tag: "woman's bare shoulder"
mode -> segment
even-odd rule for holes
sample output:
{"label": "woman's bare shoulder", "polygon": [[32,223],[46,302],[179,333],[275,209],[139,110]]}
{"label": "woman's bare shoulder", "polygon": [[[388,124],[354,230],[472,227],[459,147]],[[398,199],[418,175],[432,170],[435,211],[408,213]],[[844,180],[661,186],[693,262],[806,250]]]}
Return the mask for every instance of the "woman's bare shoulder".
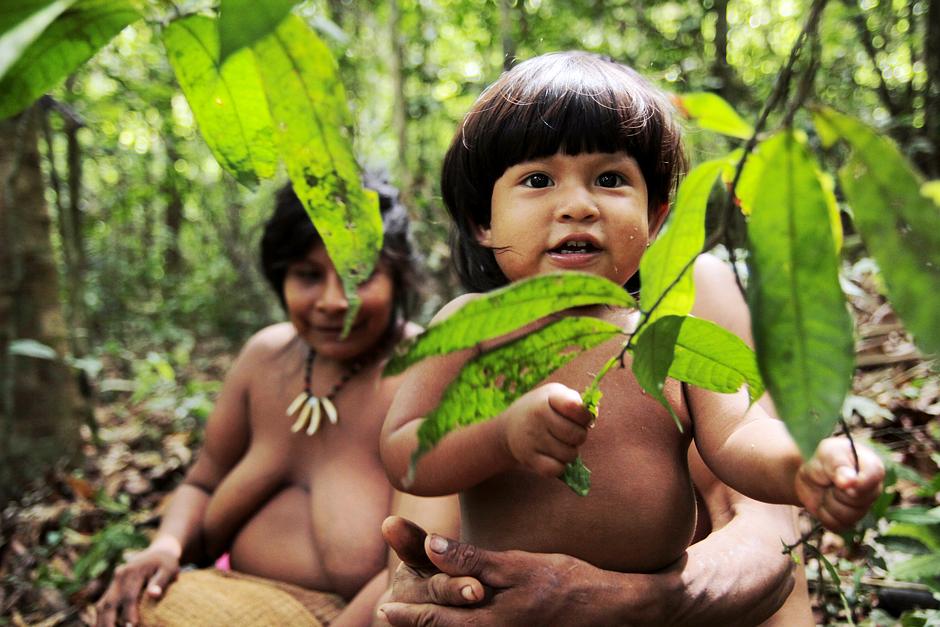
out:
{"label": "woman's bare shoulder", "polygon": [[267,326],[258,331],[247,340],[241,352],[241,356],[249,356],[253,359],[268,357],[281,354],[286,347],[297,339],[297,332],[290,322],[282,322]]}
{"label": "woman's bare shoulder", "polygon": [[480,293],[468,293],[456,297],[439,310],[432,319],[429,325],[438,324],[445,320],[472,301],[484,295]]}

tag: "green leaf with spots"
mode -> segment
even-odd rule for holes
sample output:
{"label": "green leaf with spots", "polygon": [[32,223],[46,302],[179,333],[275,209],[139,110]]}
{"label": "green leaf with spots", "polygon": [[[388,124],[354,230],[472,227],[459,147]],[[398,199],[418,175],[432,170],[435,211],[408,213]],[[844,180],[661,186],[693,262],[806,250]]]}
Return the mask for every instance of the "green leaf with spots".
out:
{"label": "green leaf with spots", "polygon": [[386,375],[399,373],[412,364],[430,356],[444,354],[475,346],[481,342],[501,336],[548,315],[574,307],[603,304],[621,307],[633,307],[636,301],[620,286],[599,276],[576,272],[562,272],[536,276],[493,291],[469,302],[443,322],[432,326],[410,343],[403,345],[401,350],[389,363],[385,370]]}
{"label": "green leaf with spots", "polygon": [[132,3],[126,0],[79,0],[66,9],[35,38],[9,67],[0,82],[0,120],[19,113],[89,59],[125,27],[140,17]]}
{"label": "green leaf with spots", "polygon": [[749,139],[753,133],[753,129],[751,125],[744,121],[729,103],[715,93],[697,92],[677,96],[679,108],[684,115],[697,123],[701,128],[711,130],[729,136],[742,139]]}
{"label": "green leaf with spots", "polygon": [[73,4],[74,0],[22,0],[0,7],[0,79],[17,60],[21,55],[63,11]]}
{"label": "green leaf with spots", "polygon": [[885,282],[889,299],[920,347],[927,353],[940,354],[940,291],[936,290],[940,282],[940,208],[933,200],[922,195],[923,180],[887,136],[878,133],[856,119],[829,109],[821,109],[816,114],[817,125],[827,126],[852,147],[850,158],[838,173],[842,188],[853,211],[854,222],[869,252],[878,263]]}
{"label": "green leaf with spots", "polygon": [[750,281],[749,297],[760,371],[778,410],[804,455],[811,455],[819,441],[828,435],[838,417],[849,386],[854,364],[852,325],[838,279],[839,260],[835,250],[825,194],[821,188],[816,165],[804,148],[791,133],[781,133],[766,141],[761,148],[765,161],[760,181],[761,193],[755,197],[753,212],[748,224]]}
{"label": "green leaf with spots", "polygon": [[418,432],[419,445],[412,459],[412,466],[443,437],[456,428],[477,423],[494,417],[506,409],[514,401],[540,383],[553,372],[584,351],[623,333],[618,326],[602,320],[586,317],[566,317],[477,357],[466,364],[457,377],[447,388],[438,407],[427,415]]}
{"label": "green leaf with spots", "polygon": [[204,139],[220,165],[244,185],[253,186],[259,178],[270,178],[276,173],[278,158],[273,141],[273,129],[260,77],[251,50],[243,50],[223,64],[219,63],[219,45],[216,21],[205,16],[191,16],[172,21],[163,32],[163,42],[180,86],[185,94]]}
{"label": "green leaf with spots", "polygon": [[640,268],[642,287],[640,299],[641,309],[649,314],[646,325],[663,316],[673,314],[684,315],[691,311],[695,297],[695,292],[692,267],[695,259],[702,250],[705,239],[705,212],[710,190],[719,174],[728,165],[728,157],[703,163],[692,170],[679,187],[675,207],[662,235],[657,238],[642,258]]}
{"label": "green leaf with spots", "polygon": [[220,59],[224,61],[234,52],[252,45],[258,40],[270,34],[287,15],[298,0],[265,0],[261,2],[254,0],[221,0],[219,7],[218,34],[220,45]]}
{"label": "green leaf with spots", "polygon": [[382,223],[377,194],[362,187],[359,167],[354,156],[351,134],[351,117],[336,63],[326,45],[302,19],[289,14],[273,33],[258,41],[253,48],[275,129],[276,141],[297,195],[310,215],[341,278],[349,304],[343,333],[347,332],[361,304],[355,288],[372,274],[382,245]]}

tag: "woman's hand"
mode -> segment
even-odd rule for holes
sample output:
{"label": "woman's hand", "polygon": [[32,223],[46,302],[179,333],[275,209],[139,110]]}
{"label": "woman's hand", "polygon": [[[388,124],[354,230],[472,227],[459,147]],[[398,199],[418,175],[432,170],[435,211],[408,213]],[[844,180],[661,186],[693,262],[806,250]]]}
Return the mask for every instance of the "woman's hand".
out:
{"label": "woman's hand", "polygon": [[134,625],[139,622],[139,599],[146,586],[146,594],[155,599],[161,597],[169,584],[174,580],[180,569],[179,557],[173,550],[154,545],[137,554],[125,564],[117,568],[112,582],[96,605],[98,627],[111,627],[117,624],[125,625],[129,624]]}
{"label": "woman's hand", "polygon": [[505,438],[507,447],[515,460],[523,466],[543,476],[553,477],[562,474],[566,464],[575,460],[580,446],[586,441],[589,426],[593,418],[589,411],[585,408],[578,392],[559,383],[550,383],[531,390],[521,397],[505,412]]}
{"label": "woman's hand", "polygon": [[795,480],[796,493],[806,509],[820,520],[824,526],[834,531],[841,531],[851,527],[863,517],[874,501],[881,493],[885,469],[879,457],[868,448],[860,445],[856,446],[858,465],[856,472],[852,443],[845,437],[832,437],[821,441],[812,459],[802,465]]}
{"label": "woman's hand", "polygon": [[[427,537],[422,529],[402,518],[390,516],[383,525],[383,535],[402,560],[392,580],[391,600],[379,607],[379,616],[394,626],[433,625],[438,627],[504,624],[508,621],[518,624],[534,624],[597,625],[606,623],[602,616],[613,608],[604,606],[605,573],[583,562],[565,555],[528,553],[521,551],[489,551],[434,535]],[[637,604],[636,624],[651,624],[641,615],[642,602]]]}

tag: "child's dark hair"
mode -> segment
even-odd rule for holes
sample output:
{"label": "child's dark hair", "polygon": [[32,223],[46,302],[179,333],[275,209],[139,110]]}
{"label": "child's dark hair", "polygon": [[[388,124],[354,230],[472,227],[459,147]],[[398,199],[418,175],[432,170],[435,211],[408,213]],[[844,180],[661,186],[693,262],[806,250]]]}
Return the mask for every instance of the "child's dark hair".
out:
{"label": "child's dark hair", "polygon": [[478,228],[490,225],[493,185],[506,169],[523,161],[550,156],[560,151],[566,154],[625,151],[636,160],[647,184],[650,212],[667,203],[687,165],[678,127],[672,118],[672,108],[665,94],[650,84],[635,71],[606,57],[576,51],[546,54],[524,62],[507,71],[479,97],[465,117],[446,154],[443,165],[441,183],[443,200],[455,223],[451,244],[454,263],[463,286],[470,291],[486,291],[509,283],[496,262],[493,251],[477,243]]}
{"label": "child's dark hair", "polygon": [[[412,315],[419,299],[419,287],[420,263],[412,245],[408,212],[399,200],[398,190],[376,175],[366,173],[363,177],[364,187],[378,192],[384,232],[381,258],[385,263],[393,282],[393,322],[399,326]],[[313,246],[322,243],[322,239],[289,182],[277,192],[273,215],[266,222],[261,242],[261,260],[262,272],[286,310],[284,283],[289,264],[304,259]]]}

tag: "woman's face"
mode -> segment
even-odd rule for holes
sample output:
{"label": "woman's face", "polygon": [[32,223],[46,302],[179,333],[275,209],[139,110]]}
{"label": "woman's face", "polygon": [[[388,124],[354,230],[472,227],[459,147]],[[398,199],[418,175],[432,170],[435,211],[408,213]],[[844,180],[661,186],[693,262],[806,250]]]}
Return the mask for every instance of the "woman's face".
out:
{"label": "woman's face", "polygon": [[362,303],[350,332],[344,340],[340,338],[348,305],[340,278],[322,243],[314,246],[303,259],[291,263],[288,267],[284,283],[284,292],[289,318],[300,336],[320,355],[339,360],[355,359],[373,349],[387,331],[393,312],[393,283],[384,262],[380,261],[374,274],[357,289]]}

